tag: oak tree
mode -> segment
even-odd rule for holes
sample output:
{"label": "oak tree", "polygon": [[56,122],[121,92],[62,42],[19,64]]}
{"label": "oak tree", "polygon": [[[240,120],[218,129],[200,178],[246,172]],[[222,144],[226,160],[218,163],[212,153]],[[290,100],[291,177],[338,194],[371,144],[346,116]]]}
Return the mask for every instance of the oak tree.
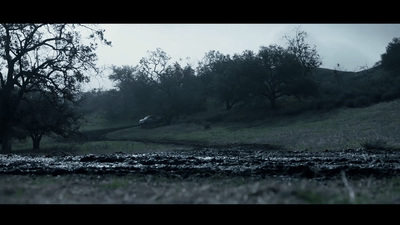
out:
{"label": "oak tree", "polygon": [[98,72],[96,65],[97,56],[95,52],[99,42],[111,46],[111,42],[107,41],[104,36],[105,30],[99,29],[95,25],[85,24],[0,24],[0,31],[0,136],[2,144],[2,152],[11,152],[11,147],[12,129],[16,122],[15,113],[25,95],[30,92],[49,92],[53,95],[63,99],[72,100],[74,95],[79,91],[80,83],[88,82],[90,78],[91,72]]}

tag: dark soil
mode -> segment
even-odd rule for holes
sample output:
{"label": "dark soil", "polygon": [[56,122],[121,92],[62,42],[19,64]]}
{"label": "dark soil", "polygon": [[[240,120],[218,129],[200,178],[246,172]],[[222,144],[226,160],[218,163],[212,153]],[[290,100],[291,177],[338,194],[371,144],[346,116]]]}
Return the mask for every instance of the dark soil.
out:
{"label": "dark soil", "polygon": [[44,155],[46,156],[23,154],[0,154],[0,174],[21,175],[58,175],[75,174],[98,175],[108,174],[121,175],[131,174],[154,175],[179,178],[220,176],[233,177],[253,177],[257,178],[274,177],[290,177],[314,179],[327,179],[340,177],[343,171],[348,177],[355,178],[375,177],[380,178],[396,177],[400,175],[400,152],[396,150],[375,150],[351,149],[339,151],[327,151],[321,152],[299,151],[270,150],[248,145],[219,148],[196,148],[192,150],[187,150],[167,152],[159,152],[143,154],[128,154],[121,152],[105,155],[90,154],[86,155]]}

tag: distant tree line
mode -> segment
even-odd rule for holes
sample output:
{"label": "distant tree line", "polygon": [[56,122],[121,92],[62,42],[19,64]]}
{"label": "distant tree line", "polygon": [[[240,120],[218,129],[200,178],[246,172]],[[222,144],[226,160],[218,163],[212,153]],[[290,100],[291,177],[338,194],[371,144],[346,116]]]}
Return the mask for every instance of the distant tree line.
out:
{"label": "distant tree line", "polygon": [[329,110],[340,107],[364,107],[377,102],[395,99],[400,97],[399,57],[400,49],[400,43],[399,38],[394,38],[379,61],[371,68],[365,68],[359,72],[345,72],[338,63],[336,69],[326,70],[319,68],[322,63],[315,46],[311,46],[306,43],[307,33],[297,29],[294,38],[285,36],[288,44],[286,48],[273,44],[266,46],[261,46],[258,52],[246,50],[239,54],[226,55],[214,50],[208,51],[195,69],[189,64],[183,66],[177,62],[170,63],[171,57],[160,48],[141,59],[139,65],[131,66],[112,67],[112,73],[108,76],[115,84],[116,89],[106,91],[94,90],[84,94],[87,99],[86,110],[91,111],[102,109],[108,119],[125,118],[140,118],[150,114],[162,115],[168,124],[177,118],[208,110],[211,105],[220,105],[227,111],[231,111],[236,108],[248,112],[278,112],[286,114],[293,114],[302,112],[306,110]]}
{"label": "distant tree line", "polygon": [[149,114],[161,114],[169,124],[176,117],[206,110],[210,101],[224,105],[226,110],[230,110],[237,105],[249,105],[265,109],[276,109],[278,100],[286,96],[291,96],[300,100],[317,95],[318,85],[313,79],[313,73],[322,63],[315,46],[311,47],[306,42],[307,32],[297,30],[294,39],[287,38],[290,47],[286,48],[276,45],[262,46],[257,53],[247,50],[240,54],[228,55],[212,50],[208,52],[196,69],[189,65],[182,66],[177,62],[169,64],[170,57],[160,48],[150,53],[147,58],[142,58],[138,66],[125,66],[117,67],[113,66],[112,73],[109,77],[115,84],[117,89],[111,90],[104,93],[88,93],[86,97],[91,98],[102,98],[107,101],[105,110],[109,118],[126,116],[131,117],[137,117]]}

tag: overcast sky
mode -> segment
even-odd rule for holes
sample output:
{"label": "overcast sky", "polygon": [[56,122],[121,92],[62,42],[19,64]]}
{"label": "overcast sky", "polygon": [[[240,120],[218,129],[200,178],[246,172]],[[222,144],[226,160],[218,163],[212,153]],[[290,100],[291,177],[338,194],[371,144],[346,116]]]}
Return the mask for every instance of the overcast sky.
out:
{"label": "overcast sky", "polygon": [[[213,50],[232,55],[236,53],[240,54],[246,50],[251,50],[257,53],[260,47],[276,44],[287,48],[285,36],[294,37],[296,27],[308,33],[307,43],[311,46],[315,45],[323,63],[321,67],[326,68],[334,68],[338,62],[343,70],[350,71],[359,71],[361,67],[372,67],[386,50],[387,45],[391,42],[394,37],[400,37],[400,24],[325,24],[321,23],[311,24],[237,24],[230,23],[222,24],[152,24],[121,24],[112,23],[108,24],[100,24],[100,28],[105,29],[105,37],[112,42],[112,47],[106,46],[100,46],[97,52],[99,58],[98,65],[103,66],[114,65],[118,66],[127,65],[133,66],[138,65],[141,58],[147,56],[147,52],[160,48],[172,57],[172,63],[189,57],[189,61],[193,66],[197,66],[197,62],[201,60],[207,52]],[[108,81],[108,75],[106,71],[103,78],[93,79],[88,88],[113,88],[112,83]]]}

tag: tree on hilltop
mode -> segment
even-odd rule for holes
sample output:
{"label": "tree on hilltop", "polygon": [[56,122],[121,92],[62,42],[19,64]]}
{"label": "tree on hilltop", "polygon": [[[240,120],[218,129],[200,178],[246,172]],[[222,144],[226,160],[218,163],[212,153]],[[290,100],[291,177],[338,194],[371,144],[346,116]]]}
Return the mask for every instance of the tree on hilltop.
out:
{"label": "tree on hilltop", "polygon": [[298,26],[295,31],[295,37],[290,37],[286,35],[284,36],[288,43],[288,51],[294,54],[300,62],[303,68],[303,72],[304,76],[310,76],[316,68],[322,65],[322,61],[319,55],[315,45],[311,46],[305,41],[308,36],[308,32],[302,31]]}
{"label": "tree on hilltop", "polygon": [[381,55],[381,60],[380,62],[383,68],[388,71],[399,72],[400,72],[400,38],[393,38],[393,39],[388,45],[386,48],[386,52]]}

